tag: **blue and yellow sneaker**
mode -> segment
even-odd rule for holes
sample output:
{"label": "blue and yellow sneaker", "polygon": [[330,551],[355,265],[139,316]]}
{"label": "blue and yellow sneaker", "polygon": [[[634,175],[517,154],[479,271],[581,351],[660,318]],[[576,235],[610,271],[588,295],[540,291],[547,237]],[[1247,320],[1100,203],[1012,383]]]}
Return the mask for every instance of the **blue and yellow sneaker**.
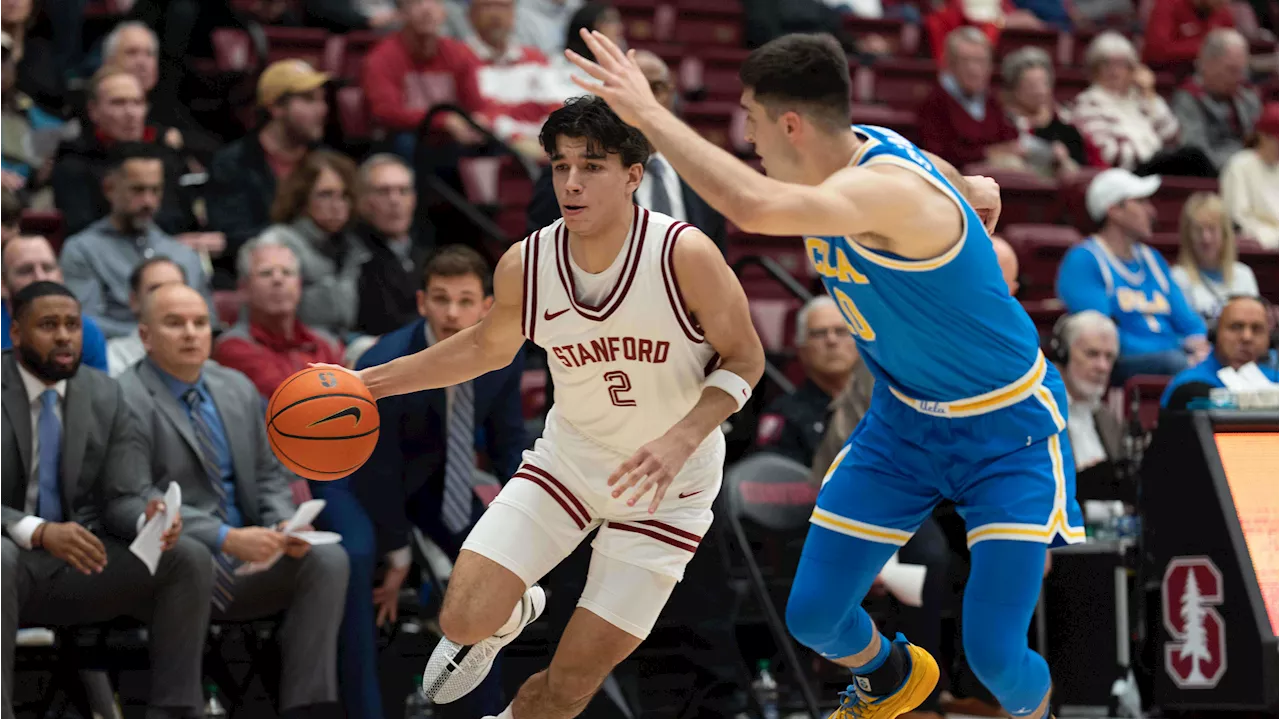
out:
{"label": "blue and yellow sneaker", "polygon": [[940,672],[935,659],[926,651],[909,643],[900,634],[894,643],[901,643],[910,661],[910,667],[900,686],[890,694],[873,696],[867,694],[858,685],[851,685],[841,695],[841,706],[827,719],[893,719],[913,710],[928,698],[938,681]]}

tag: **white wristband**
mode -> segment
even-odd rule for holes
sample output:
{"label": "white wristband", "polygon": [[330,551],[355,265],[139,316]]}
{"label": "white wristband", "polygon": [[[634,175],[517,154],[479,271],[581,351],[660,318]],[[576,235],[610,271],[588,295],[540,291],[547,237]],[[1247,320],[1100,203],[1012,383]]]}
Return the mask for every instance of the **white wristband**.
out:
{"label": "white wristband", "polygon": [[735,373],[722,369],[717,369],[708,376],[704,383],[704,387],[715,387],[727,393],[737,404],[736,411],[740,411],[751,397],[752,391],[751,385]]}

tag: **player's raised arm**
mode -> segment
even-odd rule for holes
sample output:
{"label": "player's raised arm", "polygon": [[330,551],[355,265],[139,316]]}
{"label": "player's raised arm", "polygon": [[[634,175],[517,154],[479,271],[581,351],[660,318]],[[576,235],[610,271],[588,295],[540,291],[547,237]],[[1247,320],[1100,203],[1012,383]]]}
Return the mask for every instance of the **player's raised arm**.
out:
{"label": "player's raised arm", "polygon": [[509,365],[524,342],[521,326],[521,314],[523,287],[522,243],[517,243],[506,251],[495,269],[493,281],[494,303],[487,315],[477,324],[414,354],[357,373],[376,398],[452,386]]}

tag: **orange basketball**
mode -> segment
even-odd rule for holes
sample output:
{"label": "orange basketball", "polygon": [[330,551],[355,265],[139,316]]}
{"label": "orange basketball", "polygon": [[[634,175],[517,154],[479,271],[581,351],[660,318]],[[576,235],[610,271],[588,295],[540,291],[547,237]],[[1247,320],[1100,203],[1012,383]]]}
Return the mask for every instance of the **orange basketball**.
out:
{"label": "orange basketball", "polygon": [[363,465],[373,452],[379,436],[380,419],[376,403],[368,389],[353,375],[344,371],[322,368],[308,368],[296,373],[283,382],[269,400],[266,420],[268,437],[273,451],[284,465],[299,476],[312,480],[327,481],[345,477]]}

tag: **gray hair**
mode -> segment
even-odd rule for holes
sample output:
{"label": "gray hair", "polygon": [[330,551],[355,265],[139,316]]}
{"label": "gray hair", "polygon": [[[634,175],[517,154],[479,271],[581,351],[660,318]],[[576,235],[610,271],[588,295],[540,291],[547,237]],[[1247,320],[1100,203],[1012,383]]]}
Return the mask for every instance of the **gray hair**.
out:
{"label": "gray hair", "polygon": [[1233,46],[1238,46],[1247,51],[1249,46],[1248,42],[1242,34],[1234,28],[1220,27],[1212,30],[1205,36],[1197,58],[1197,63],[1218,58]]}
{"label": "gray hair", "polygon": [[1114,31],[1106,31],[1096,37],[1090,44],[1085,53],[1085,66],[1091,74],[1095,72],[1098,65],[1108,59],[1118,57],[1126,59],[1135,64],[1139,61],[1137,51],[1129,39]]}
{"label": "gray hair", "polygon": [[370,178],[374,170],[387,165],[395,165],[401,167],[409,174],[411,183],[416,186],[415,172],[411,166],[400,156],[390,153],[378,153],[369,157],[359,165],[357,171],[355,192],[360,195],[367,191],[370,185]]}
{"label": "gray hair", "polygon": [[945,39],[945,54],[949,57],[954,54],[955,47],[962,43],[969,43],[979,45],[990,51],[992,47],[989,38],[978,28],[971,26],[962,26],[949,32]]}
{"label": "gray hair", "polygon": [[253,273],[253,257],[258,250],[270,247],[282,247],[288,250],[293,255],[295,267],[300,268],[300,259],[290,246],[274,231],[269,229],[244,244],[237,253],[236,263],[237,269],[237,276],[241,281],[246,279]]}
{"label": "gray hair", "polygon": [[1053,63],[1048,53],[1043,49],[1032,46],[1027,46],[1013,52],[1006,56],[1001,65],[1001,75],[1006,89],[1014,90],[1025,71],[1035,68],[1041,68],[1047,71],[1051,85],[1054,77],[1053,68]]}
{"label": "gray hair", "polygon": [[808,338],[809,317],[812,312],[823,307],[839,308],[834,300],[827,294],[821,294],[807,301],[798,312],[796,318],[796,331],[795,342],[796,346],[804,345]]}
{"label": "gray hair", "polygon": [[122,34],[128,30],[137,29],[145,31],[149,37],[154,51],[158,53],[159,49],[159,40],[155,32],[145,23],[137,21],[127,21],[119,24],[106,36],[103,42],[102,55],[104,59],[112,58],[116,54]]}
{"label": "gray hair", "polygon": [[1068,316],[1064,321],[1061,332],[1061,340],[1065,351],[1069,352],[1077,339],[1084,335],[1097,332],[1107,334],[1118,339],[1118,330],[1114,321],[1106,315],[1096,310],[1088,309]]}

